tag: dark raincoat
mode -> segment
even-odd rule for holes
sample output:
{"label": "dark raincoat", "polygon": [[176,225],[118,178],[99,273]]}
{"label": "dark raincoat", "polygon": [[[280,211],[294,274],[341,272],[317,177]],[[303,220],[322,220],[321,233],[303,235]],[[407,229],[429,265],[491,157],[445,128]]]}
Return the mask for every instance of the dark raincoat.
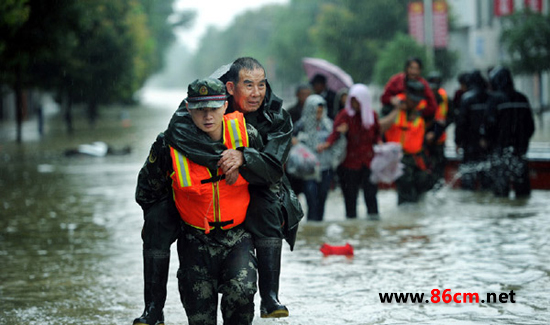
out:
{"label": "dark raincoat", "polygon": [[[293,249],[299,222],[304,215],[297,197],[291,189],[287,178],[284,172],[284,164],[288,157],[292,135],[293,126],[288,112],[282,108],[282,100],[273,94],[268,83],[265,99],[259,110],[245,115],[246,122],[255,128],[263,142],[263,149],[253,146],[238,149],[243,152],[244,162],[239,171],[242,176],[248,181],[251,198],[244,226],[257,237],[284,237]],[[173,116],[168,128],[165,132],[166,142],[196,163],[215,169],[222,153],[227,148],[221,143],[213,144],[206,135],[194,134],[185,128],[177,127],[185,123],[185,119],[190,119],[184,104],[180,107]],[[231,98],[229,98],[230,105],[227,110],[227,114],[234,111]],[[191,136],[194,141],[189,141]]]}
{"label": "dark raincoat", "polygon": [[458,116],[457,117],[455,131],[455,142],[457,146],[464,148],[464,162],[483,160],[488,153],[487,148],[483,148],[480,144],[481,139],[485,137],[482,127],[487,109],[490,96],[488,91],[486,82],[479,71],[474,71],[468,79],[468,91],[462,97]]}
{"label": "dark raincoat", "polygon": [[508,147],[513,147],[515,155],[524,155],[527,151],[530,139],[534,132],[535,128],[532,111],[527,97],[514,89],[513,80],[510,72],[507,68],[498,67],[493,70],[490,75],[490,82],[494,95],[489,104],[485,122],[486,131],[488,139],[495,150],[501,150]]}

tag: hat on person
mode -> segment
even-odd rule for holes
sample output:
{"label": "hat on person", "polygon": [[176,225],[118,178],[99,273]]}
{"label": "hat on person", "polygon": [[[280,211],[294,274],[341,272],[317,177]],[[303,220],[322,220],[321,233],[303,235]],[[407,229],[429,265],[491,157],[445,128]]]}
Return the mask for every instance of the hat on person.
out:
{"label": "hat on person", "polygon": [[419,81],[415,80],[408,80],[406,84],[406,94],[408,99],[410,99],[415,102],[419,102],[424,99],[425,99],[425,87],[423,83]]}
{"label": "hat on person", "polygon": [[203,79],[198,79],[189,84],[188,89],[188,96],[186,99],[189,109],[194,109],[210,107],[211,108],[217,108],[223,106],[227,98],[225,86],[220,80],[211,78],[207,78]]}

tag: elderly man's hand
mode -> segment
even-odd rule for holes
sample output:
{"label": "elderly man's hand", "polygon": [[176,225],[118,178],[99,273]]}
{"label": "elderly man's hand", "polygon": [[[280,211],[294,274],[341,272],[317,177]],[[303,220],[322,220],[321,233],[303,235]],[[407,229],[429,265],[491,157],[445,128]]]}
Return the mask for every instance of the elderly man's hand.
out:
{"label": "elderly man's hand", "polygon": [[231,172],[225,173],[226,177],[225,178],[226,182],[228,185],[232,185],[236,183],[237,180],[239,175],[239,171],[237,170]]}
{"label": "elderly man's hand", "polygon": [[230,185],[234,184],[238,177],[239,172],[239,168],[244,162],[243,152],[232,149],[226,149],[222,154],[222,158],[219,160],[218,165],[222,170],[225,175],[226,173],[226,183]]}

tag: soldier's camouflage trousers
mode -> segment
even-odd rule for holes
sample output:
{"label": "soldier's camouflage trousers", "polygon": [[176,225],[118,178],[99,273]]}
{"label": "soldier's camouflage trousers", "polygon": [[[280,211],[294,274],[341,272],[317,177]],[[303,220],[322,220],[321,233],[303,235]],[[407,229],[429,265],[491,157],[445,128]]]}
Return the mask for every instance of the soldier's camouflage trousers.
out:
{"label": "soldier's camouflage trousers", "polygon": [[181,300],[186,312],[190,325],[216,325],[218,294],[222,293],[221,308],[224,324],[251,324],[254,316],[254,296],[257,290],[257,263],[254,251],[252,236],[239,227],[228,230],[213,230],[208,236],[202,231],[186,227],[178,241],[178,253],[180,260],[180,268],[178,272],[178,281]]}

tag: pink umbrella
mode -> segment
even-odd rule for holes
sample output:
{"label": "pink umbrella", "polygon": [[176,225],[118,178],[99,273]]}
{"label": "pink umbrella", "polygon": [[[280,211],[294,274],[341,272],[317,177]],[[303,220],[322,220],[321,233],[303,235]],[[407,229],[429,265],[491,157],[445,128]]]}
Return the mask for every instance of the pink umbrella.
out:
{"label": "pink umbrella", "polygon": [[346,87],[348,88],[353,85],[353,80],[351,76],[339,67],[323,59],[315,58],[303,58],[302,60],[303,66],[309,80],[310,80],[317,74],[324,75],[327,79],[327,87],[332,90],[336,92],[342,88]]}

